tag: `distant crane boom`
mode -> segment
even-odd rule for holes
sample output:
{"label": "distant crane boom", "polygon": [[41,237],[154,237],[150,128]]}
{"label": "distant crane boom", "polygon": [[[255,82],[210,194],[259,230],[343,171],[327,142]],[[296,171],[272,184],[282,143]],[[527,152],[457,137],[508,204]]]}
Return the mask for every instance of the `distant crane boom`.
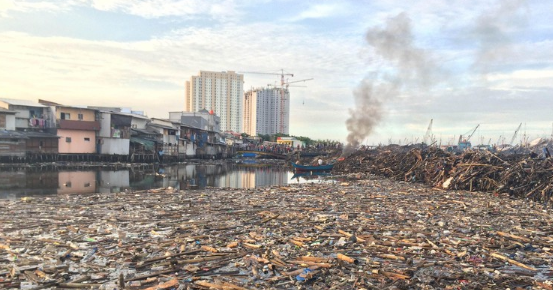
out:
{"label": "distant crane boom", "polygon": [[261,72],[239,72],[237,73],[248,74],[264,74],[273,75],[277,75],[281,76],[281,84],[283,87],[284,83],[285,85],[284,76],[289,76],[293,77],[295,75],[291,73],[284,73],[283,69],[281,69],[281,73],[277,73]]}
{"label": "distant crane boom", "polygon": [[512,144],[516,138],[519,131],[521,129],[522,123],[520,123],[517,129],[516,129],[510,142],[509,145],[513,145]]}
{"label": "distant crane boom", "polygon": [[425,134],[423,138],[423,143],[427,144],[428,139],[431,139],[432,132],[432,128],[433,120],[432,118],[431,120]]}
{"label": "distant crane boom", "polygon": [[470,141],[471,138],[479,127],[480,125],[479,123],[474,129],[470,135],[468,136],[466,141],[468,141],[466,142]]}

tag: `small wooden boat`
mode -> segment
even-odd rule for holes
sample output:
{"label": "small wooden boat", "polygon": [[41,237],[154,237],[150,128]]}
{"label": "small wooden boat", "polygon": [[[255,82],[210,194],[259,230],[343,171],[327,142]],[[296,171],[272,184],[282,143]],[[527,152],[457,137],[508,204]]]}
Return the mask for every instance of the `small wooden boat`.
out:
{"label": "small wooden boat", "polygon": [[333,169],[334,164],[320,165],[314,165],[316,166],[308,165],[303,165],[292,163],[292,165],[296,171],[297,172],[316,171],[329,171]]}
{"label": "small wooden boat", "polygon": [[310,171],[312,172],[302,171],[304,172],[300,172],[294,173],[294,174],[291,178],[291,180],[302,178],[306,180],[309,180],[318,179],[321,177],[332,176],[332,174],[328,171]]}

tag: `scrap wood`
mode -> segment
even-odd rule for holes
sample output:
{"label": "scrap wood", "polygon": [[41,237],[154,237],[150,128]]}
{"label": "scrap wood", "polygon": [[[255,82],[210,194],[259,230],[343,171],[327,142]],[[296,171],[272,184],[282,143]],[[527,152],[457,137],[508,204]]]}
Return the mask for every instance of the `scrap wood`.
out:
{"label": "scrap wood", "polygon": [[498,253],[491,253],[491,256],[502,260],[514,265],[518,266],[525,269],[533,271],[537,271],[537,269],[533,267],[525,265],[525,264],[519,262],[506,257],[505,256]]}
{"label": "scrap wood", "polygon": [[329,268],[333,266],[333,265],[329,263],[315,262],[310,261],[294,260],[289,260],[288,262],[290,263],[304,265],[313,266],[317,266],[321,268]]}
{"label": "scrap wood", "polygon": [[[92,283],[60,283],[56,285],[60,288],[79,288],[83,289],[88,288],[97,288],[102,286],[102,284]],[[159,289],[161,289],[160,287]]]}
{"label": "scrap wood", "polygon": [[231,290],[247,290],[247,288],[246,288],[232,284],[227,282],[215,283],[211,283],[206,281],[200,280],[194,282],[195,284],[203,287],[207,287],[209,289]]}
{"label": "scrap wood", "polygon": [[176,277],[166,282],[159,284],[156,286],[151,287],[144,289],[147,290],[158,290],[173,288],[179,285],[178,279]]}
{"label": "scrap wood", "polygon": [[330,258],[319,257],[307,256],[302,256],[297,259],[304,261],[316,262],[320,263],[325,262],[327,262],[331,260]]}
{"label": "scrap wood", "polygon": [[[353,234],[346,232],[342,230],[338,230],[338,234],[339,233],[349,238],[353,236]],[[361,238],[356,236],[356,242],[360,242],[361,243],[365,242],[365,240]]]}
{"label": "scrap wood", "polygon": [[496,235],[497,234],[500,236],[506,237],[512,239],[520,241],[527,243],[531,242],[531,239],[523,237],[508,233],[499,231],[496,231]]}
{"label": "scrap wood", "polygon": [[350,263],[354,264],[358,264],[359,262],[358,260],[342,254],[340,253],[337,254],[337,259],[340,260]]}

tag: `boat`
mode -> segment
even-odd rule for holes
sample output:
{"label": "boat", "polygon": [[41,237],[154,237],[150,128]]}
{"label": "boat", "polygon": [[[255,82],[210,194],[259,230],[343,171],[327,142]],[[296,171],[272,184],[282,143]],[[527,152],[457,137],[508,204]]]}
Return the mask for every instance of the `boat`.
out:
{"label": "boat", "polygon": [[320,177],[332,176],[332,174],[330,172],[326,171],[310,171],[312,172],[302,171],[304,172],[300,172],[294,173],[294,174],[291,178],[291,180],[297,179],[299,182],[299,178],[302,178],[306,180],[312,180],[322,178]]}
{"label": "boat", "polygon": [[320,165],[314,165],[316,166],[308,165],[303,165],[292,163],[292,165],[296,171],[297,172],[316,171],[329,171],[333,169],[334,164]]}

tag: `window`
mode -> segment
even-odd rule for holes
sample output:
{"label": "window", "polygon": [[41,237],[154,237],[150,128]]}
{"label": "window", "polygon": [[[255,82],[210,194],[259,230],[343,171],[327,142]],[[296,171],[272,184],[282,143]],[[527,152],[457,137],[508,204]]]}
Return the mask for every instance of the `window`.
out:
{"label": "window", "polygon": [[65,187],[70,188],[72,187],[72,183],[70,182],[66,182]]}
{"label": "window", "polygon": [[78,120],[83,120],[83,114],[78,114]]}
{"label": "window", "polygon": [[84,138],[84,141],[89,142],[90,142],[90,138]]}
{"label": "window", "polygon": [[62,111],[61,115],[61,119],[64,120],[70,120],[70,113],[63,113]]}
{"label": "window", "polygon": [[67,143],[71,143],[71,137],[66,137],[66,141]]}

